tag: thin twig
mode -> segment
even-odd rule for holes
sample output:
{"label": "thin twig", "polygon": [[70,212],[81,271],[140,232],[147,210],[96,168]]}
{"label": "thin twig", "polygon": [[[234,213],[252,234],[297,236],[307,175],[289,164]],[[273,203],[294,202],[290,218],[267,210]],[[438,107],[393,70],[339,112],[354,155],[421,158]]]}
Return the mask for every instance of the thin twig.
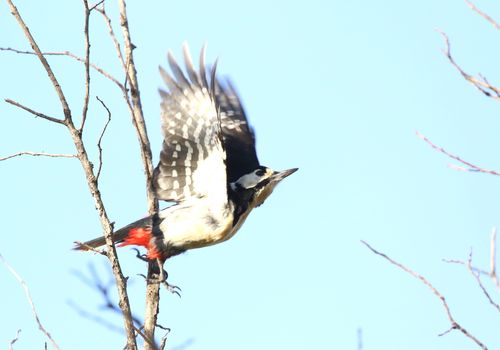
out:
{"label": "thin twig", "polygon": [[446,334],[452,330],[458,330],[464,334],[467,337],[473,341],[481,348],[484,350],[488,350],[486,346],[459,324],[456,322],[452,315],[449,307],[444,296],[424,277],[400,263],[394,260],[385,254],[378,251],[372,247],[366,242],[362,240],[361,242],[374,253],[382,257],[388,261],[392,264],[398,267],[409,274],[418,279],[431,290],[433,294],[437,296],[441,302],[444,308],[451,325],[450,329],[440,335]]}
{"label": "thin twig", "polygon": [[50,334],[45,328],[41,322],[38,315],[31,295],[28,287],[26,283],[12,266],[6,261],[4,257],[0,254],[0,260],[7,268],[15,278],[21,285],[25,293],[27,299],[32,311],[32,313],[39,328],[45,335],[49,340],[55,349],[60,350],[59,346],[57,344]]}
{"label": "thin twig", "polygon": [[16,7],[11,0],[7,0],[12,14],[16,19],[19,25],[23,31],[35,53],[44,67],[47,74],[59,98],[63,110],[63,114],[67,120],[71,115],[71,111],[68,104],[61,87],[45,57],[43,55],[38,45],[35,40],[31,34],[29,29],[23,20],[18,11]]}
{"label": "thin twig", "polygon": [[470,82],[473,86],[486,96],[494,99],[499,100],[500,98],[500,89],[492,85],[486,80],[482,81],[473,76],[470,75],[463,70],[454,60],[451,54],[450,44],[448,36],[444,32],[437,30],[442,36],[445,42],[445,49],[442,50],[445,55],[448,59],[451,64],[456,68],[463,77],[465,79]]}
{"label": "thin twig", "polygon": [[107,252],[105,250],[101,250],[79,241],[74,241],[75,247],[72,249],[77,250],[93,251],[95,253],[102,255],[107,256]]}
{"label": "thin twig", "polygon": [[36,111],[30,108],[23,105],[18,102],[11,99],[5,99],[5,103],[6,102],[24,110],[36,116],[49,121],[60,124],[65,125],[65,121],[63,120],[51,117],[44,114]]}
{"label": "thin twig", "polygon": [[107,121],[104,126],[99,138],[98,141],[97,145],[99,153],[99,165],[96,177],[96,181],[100,180],[99,179],[102,168],[103,163],[102,156],[102,150],[103,152],[101,145],[102,140],[108,126],[111,120],[111,113],[109,109],[103,101],[97,96],[96,97],[96,98],[101,104],[105,109],[107,111],[108,117]]}
{"label": "thin twig", "polygon": [[472,251],[471,251],[468,258],[467,267],[469,271],[474,278],[491,305],[496,308],[499,313],[500,311],[500,306],[496,303],[493,300],[486,289],[485,288],[482,283],[478,273],[475,273],[472,267]]}
{"label": "thin twig", "polygon": [[[458,264],[460,265],[467,266],[467,264],[465,261],[454,259],[442,259],[443,262],[451,264]],[[472,268],[471,266],[473,272],[479,275],[483,275],[488,276],[491,274],[489,272],[472,266]]]}
{"label": "thin twig", "polygon": [[120,14],[120,23],[124,39],[125,49],[126,74],[129,76],[130,86],[130,91],[133,110],[133,119],[135,124],[139,139],[146,177],[147,194],[148,198],[149,210],[150,216],[158,211],[158,202],[155,196],[152,186],[153,164],[150,144],[145,123],[136,70],[133,55],[133,49],[136,47],[132,44],[128,24],[125,0],[119,0]]}
{"label": "thin twig", "polygon": [[14,343],[18,341],[20,332],[21,332],[21,329],[18,329],[16,333],[16,335],[11,341],[9,344],[9,350],[13,350],[13,347]]}
{"label": "thin twig", "polygon": [[4,157],[0,157],[0,161],[4,161],[12,158],[25,155],[34,156],[52,157],[57,158],[77,158],[77,155],[67,154],[54,154],[50,153],[40,152],[22,151],[24,152],[20,152]]}
{"label": "thin twig", "polygon": [[481,16],[485,19],[496,29],[500,29],[500,25],[492,18],[488,15],[476,7],[471,1],[467,0],[465,0],[465,1],[470,8]]}
{"label": "thin twig", "polygon": [[124,60],[123,55],[119,41],[118,41],[113,29],[112,23],[110,18],[107,14],[105,8],[105,4],[103,3],[101,7],[96,9],[103,17],[105,21],[106,25],[108,29],[109,35],[114,44],[117,55],[121,65],[125,73],[127,72],[126,65]]}
{"label": "thin twig", "polygon": [[170,334],[170,329],[164,329],[166,328],[159,326],[163,329],[166,330],[165,334],[162,336],[159,348],[159,350],[164,350],[167,343],[169,332]]}
{"label": "thin twig", "polygon": [[97,7],[104,3],[105,0],[102,0],[98,2],[91,7],[90,10],[91,11],[95,10]]}
{"label": "thin twig", "polygon": [[[450,153],[443,148],[436,145],[432,142],[424,135],[417,131],[416,136],[423,140],[433,148],[439,152],[444,154],[450,158],[455,160],[467,166],[468,167],[467,171],[472,172],[476,172],[487,173],[493,175],[500,176],[499,172],[482,168],[476,165],[464,160],[459,157],[455,155]],[[452,168],[457,169],[457,166],[451,166]]]}
{"label": "thin twig", "polygon": [[[95,64],[90,62],[88,65],[106,78],[110,80],[118,86],[121,90],[125,90],[125,86],[121,83],[114,77],[109,73],[100,67]],[[81,63],[85,63],[85,59],[78,56],[69,51],[62,51],[60,52],[43,52],[42,54],[45,56],[66,56],[71,58]],[[0,47],[0,51],[8,51],[20,54],[32,55],[36,55],[36,53],[31,51],[26,51],[10,48],[6,48]]]}
{"label": "thin twig", "polygon": [[84,10],[84,33],[85,57],[84,61],[85,75],[85,91],[83,104],[81,124],[79,130],[81,134],[84,128],[87,116],[88,109],[90,96],[90,50],[89,27],[89,20],[91,11],[89,7],[88,0],[83,0]]}

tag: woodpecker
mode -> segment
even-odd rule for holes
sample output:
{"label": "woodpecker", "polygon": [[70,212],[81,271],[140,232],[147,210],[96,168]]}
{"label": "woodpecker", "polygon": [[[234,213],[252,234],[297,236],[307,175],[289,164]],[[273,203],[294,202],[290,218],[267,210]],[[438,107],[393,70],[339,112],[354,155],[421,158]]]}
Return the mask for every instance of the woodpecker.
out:
{"label": "woodpecker", "polygon": [[[201,51],[198,71],[194,67],[188,46],[184,43],[183,50],[186,75],[169,50],[167,57],[172,75],[160,67],[160,73],[167,87],[167,91],[160,89],[162,130],[164,138],[159,162],[153,173],[153,186],[157,199],[173,203],[155,215],[138,220],[114,232],[113,239],[119,246],[134,245],[147,247],[147,259],[158,259],[162,261],[191,249],[209,246],[228,240],[239,230],[251,211],[266,200],[280,181],[299,169],[295,168],[282,171],[275,171],[259,163],[255,147],[255,134],[248,121],[239,96],[230,81],[216,78],[216,62],[210,70],[210,79],[206,76],[209,70],[205,64],[205,46]],[[104,237],[85,242],[76,248],[85,250],[105,245]]]}

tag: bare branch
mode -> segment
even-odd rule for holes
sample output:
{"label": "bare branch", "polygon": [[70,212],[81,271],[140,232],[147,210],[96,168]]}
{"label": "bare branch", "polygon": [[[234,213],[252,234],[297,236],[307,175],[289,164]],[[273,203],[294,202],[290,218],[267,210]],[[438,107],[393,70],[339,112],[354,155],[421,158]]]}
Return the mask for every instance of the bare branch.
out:
{"label": "bare branch", "polygon": [[50,121],[56,123],[60,124],[65,125],[65,121],[60,119],[54,118],[46,115],[42,113],[38,112],[15,101],[10,99],[5,99],[5,103],[6,102],[24,110],[36,116]]}
{"label": "bare branch", "polygon": [[476,343],[481,349],[487,350],[486,346],[459,324],[456,322],[452,315],[449,307],[444,296],[424,277],[400,263],[394,260],[385,254],[378,251],[372,247],[366,242],[362,240],[361,242],[374,253],[382,257],[391,263],[419,280],[431,290],[433,294],[437,296],[441,302],[444,308],[451,325],[450,329],[445,332],[440,334],[440,336],[444,335],[448,333],[452,330],[458,330],[464,334],[467,337]]}
{"label": "bare branch", "polygon": [[11,341],[9,344],[9,350],[13,350],[13,347],[14,343],[18,341],[20,332],[21,332],[21,329],[18,329],[16,333],[16,335]]}
{"label": "bare branch", "polygon": [[479,286],[491,305],[496,308],[499,313],[500,311],[500,306],[496,303],[494,302],[482,283],[478,273],[474,272],[472,265],[472,251],[471,251],[468,258],[467,267],[472,276],[474,277]]}
{"label": "bare branch", "polygon": [[104,126],[100,136],[98,140],[97,146],[99,151],[99,165],[96,177],[96,181],[100,180],[99,179],[102,168],[103,163],[102,158],[102,150],[101,143],[104,135],[109,124],[111,120],[111,113],[109,109],[103,101],[97,96],[96,97],[97,99],[107,111],[108,117],[107,121]]}
{"label": "bare branch", "polygon": [[[158,210],[158,202],[152,187],[153,166],[151,150],[143,114],[139,88],[133,56],[133,49],[136,47],[132,44],[128,24],[125,0],[119,0],[120,20],[125,47],[126,74],[130,82],[130,92],[133,111],[132,116],[133,123],[137,131],[139,140],[142,158],[145,172],[149,211],[149,215],[154,215]],[[159,310],[159,284],[149,282],[155,277],[155,271],[163,268],[155,262],[148,263],[148,275],[146,291],[146,301],[144,327],[144,332],[147,338],[154,339],[155,327]],[[145,350],[153,350],[149,343],[145,343]]]}
{"label": "bare branch", "polygon": [[55,158],[77,158],[77,155],[65,154],[54,154],[50,153],[40,152],[22,151],[24,152],[20,152],[4,157],[0,157],[0,161],[4,161],[13,158],[20,156],[26,155],[33,156],[54,157]]}
{"label": "bare branch", "polygon": [[466,0],[465,1],[470,8],[477,13],[482,17],[488,21],[495,29],[500,29],[500,25],[492,18],[490,16],[483,12],[475,6],[476,5],[471,2],[472,1]]}
{"label": "bare branch", "polygon": [[75,241],[74,243],[75,245],[74,250],[78,250],[80,249],[86,251],[92,251],[95,253],[102,255],[107,256],[107,252],[103,250],[98,249],[89,245],[79,241]]}
{"label": "bare branch", "polygon": [[[126,90],[123,84],[121,83],[114,77],[109,73],[100,67],[95,64],[90,62],[88,65],[106,78],[110,80],[118,86],[122,90]],[[72,58],[78,62],[85,63],[85,59],[78,56],[69,51],[62,51],[60,52],[43,52],[42,54],[45,56],[66,56]],[[36,53],[31,51],[24,51],[11,48],[6,48],[0,47],[0,51],[8,51],[20,54],[32,55],[36,55]]]}
{"label": "bare branch", "polygon": [[81,125],[79,129],[80,133],[82,133],[86,121],[89,103],[90,89],[90,51],[89,28],[89,20],[91,11],[89,7],[88,0],[83,0],[84,8],[84,27],[85,49],[85,60],[84,64],[85,70],[85,91],[83,105]]}
{"label": "bare branch", "polygon": [[444,154],[450,158],[455,160],[467,166],[469,168],[465,169],[451,164],[450,167],[456,170],[462,170],[472,172],[478,172],[487,173],[493,175],[500,176],[499,172],[492,170],[485,169],[466,161],[455,155],[450,153],[443,148],[438,146],[433,143],[426,137],[424,135],[417,131],[416,134],[419,138],[423,140],[433,148],[439,152]]}
{"label": "bare branch", "polygon": [[[464,261],[455,259],[442,259],[443,262],[451,264],[457,264],[466,266],[468,264]],[[472,271],[476,274],[480,275],[484,275],[489,276],[490,274],[489,272],[472,266]]]}
{"label": "bare branch", "polygon": [[109,16],[107,14],[105,10],[105,4],[103,3],[101,8],[97,8],[96,10],[102,15],[105,21],[110,37],[113,42],[119,60],[125,73],[127,72],[126,64],[125,63],[122,52],[121,47],[114,32],[111,20]]}
{"label": "bare branch", "polygon": [[76,148],[78,156],[86,177],[88,186],[98,212],[103,230],[108,250],[107,255],[111,265],[116,280],[116,284],[119,298],[119,305],[122,311],[127,339],[127,350],[133,350],[137,349],[137,345],[131,311],[126,286],[127,281],[123,275],[112,238],[113,227],[107,214],[98,186],[96,178],[93,171],[93,166],[88,157],[82,138],[82,134],[74,125],[70,109],[68,105],[62,90],[57,81],[46,59],[41,52],[38,46],[11,0],[7,0],[8,3],[14,16],[23,30],[37,56],[42,63],[59,97],[64,113],[64,124],[68,129]]}
{"label": "bare branch", "polygon": [[11,0],[7,0],[12,14],[16,19],[19,25],[23,31],[35,53],[44,67],[49,78],[50,79],[62,105],[63,113],[66,119],[71,116],[71,112],[61,87],[45,57],[43,55],[35,40],[31,34],[29,29],[21,17],[17,9]]}
{"label": "bare branch", "polygon": [[105,0],[102,0],[98,2],[90,8],[90,11],[93,11],[94,10],[99,6],[104,3]]}
{"label": "bare branch", "polygon": [[15,278],[21,285],[25,293],[25,295],[31,307],[32,313],[39,328],[45,335],[49,340],[55,349],[60,350],[59,346],[57,344],[50,334],[44,327],[40,320],[38,315],[31,295],[28,287],[26,283],[16,271],[5,259],[0,253],[0,260],[7,268]]}
{"label": "bare branch", "polygon": [[445,48],[443,52],[446,56],[451,64],[458,70],[461,75],[482,93],[488,97],[498,100],[500,99],[500,89],[490,84],[487,80],[483,79],[483,81],[478,79],[475,77],[470,75],[463,70],[454,60],[451,54],[450,44],[448,36],[444,32],[437,30],[442,35],[445,42]]}

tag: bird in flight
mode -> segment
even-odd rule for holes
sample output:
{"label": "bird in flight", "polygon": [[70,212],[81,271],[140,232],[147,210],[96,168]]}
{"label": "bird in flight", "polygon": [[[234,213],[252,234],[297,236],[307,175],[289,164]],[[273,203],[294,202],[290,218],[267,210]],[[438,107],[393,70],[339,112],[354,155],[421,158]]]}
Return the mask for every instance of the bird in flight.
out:
{"label": "bird in flight", "polygon": [[[216,64],[209,70],[205,64],[205,47],[201,51],[198,71],[194,67],[189,50],[185,43],[183,50],[186,75],[172,54],[168,52],[168,61],[172,75],[160,67],[160,72],[168,90],[160,90],[162,131],[164,138],[159,162],[154,171],[153,186],[157,199],[173,203],[154,215],[133,222],[113,233],[113,240],[122,246],[131,245],[142,246],[147,249],[146,259],[158,259],[162,261],[191,249],[205,247],[226,241],[238,231],[251,211],[266,200],[280,181],[295,172],[297,168],[280,171],[275,171],[259,163],[255,148],[255,135],[248,121],[238,95],[229,81],[222,81],[216,75]],[[76,249],[86,250],[106,244],[103,236],[78,245]]]}

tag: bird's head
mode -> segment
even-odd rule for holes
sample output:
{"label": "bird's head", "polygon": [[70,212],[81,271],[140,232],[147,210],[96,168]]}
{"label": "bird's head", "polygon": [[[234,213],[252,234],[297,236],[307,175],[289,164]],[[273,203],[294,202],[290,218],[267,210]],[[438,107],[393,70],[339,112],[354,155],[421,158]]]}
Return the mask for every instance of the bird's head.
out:
{"label": "bird's head", "polygon": [[278,183],[298,170],[298,168],[294,168],[281,171],[276,171],[264,166],[260,166],[260,167],[246,175],[241,176],[235,183],[231,184],[234,189],[250,190],[253,192],[252,201],[252,207],[256,207],[262,204],[270,195]]}

